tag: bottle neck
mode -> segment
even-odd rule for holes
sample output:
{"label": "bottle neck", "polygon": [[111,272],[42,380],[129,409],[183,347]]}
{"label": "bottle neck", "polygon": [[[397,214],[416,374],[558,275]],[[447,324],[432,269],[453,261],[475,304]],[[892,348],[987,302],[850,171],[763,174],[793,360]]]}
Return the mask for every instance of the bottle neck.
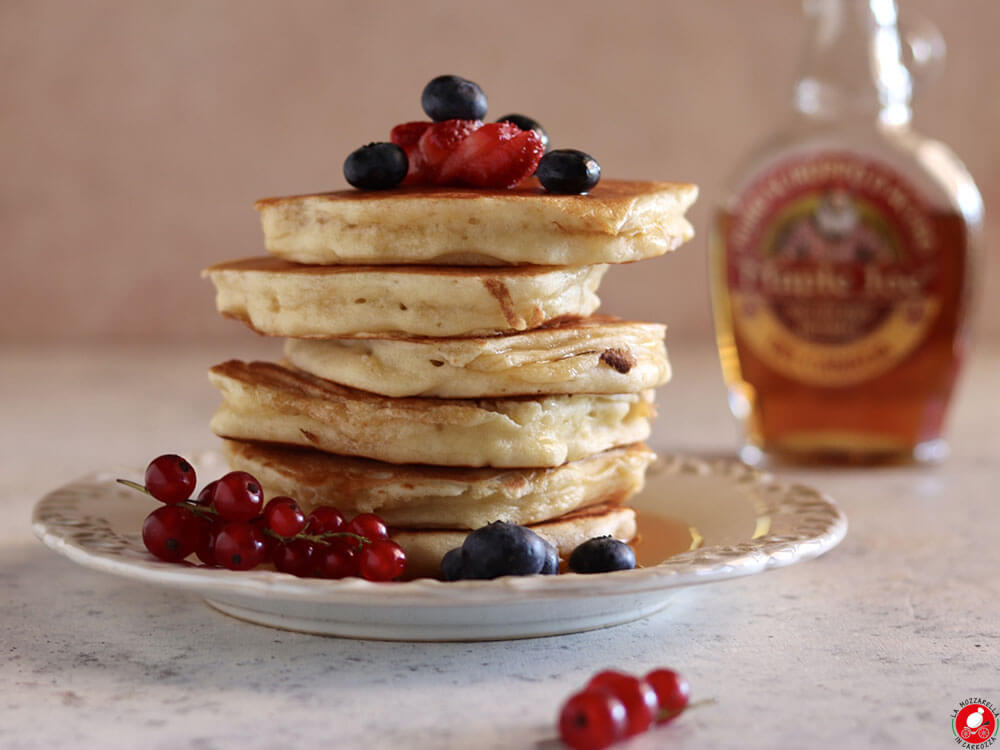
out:
{"label": "bottle neck", "polygon": [[901,42],[897,26],[896,0],[804,0],[804,11],[811,24],[802,70],[795,89],[795,107],[804,117],[822,120],[871,119],[888,126],[905,126],[911,118],[910,102],[912,86],[910,73],[902,62]]}

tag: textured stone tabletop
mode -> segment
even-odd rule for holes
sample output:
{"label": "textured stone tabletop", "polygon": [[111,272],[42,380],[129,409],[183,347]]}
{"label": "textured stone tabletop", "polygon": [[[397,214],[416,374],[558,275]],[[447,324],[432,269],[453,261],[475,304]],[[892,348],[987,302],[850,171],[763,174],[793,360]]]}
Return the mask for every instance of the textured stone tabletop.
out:
{"label": "textured stone tabletop", "polygon": [[[953,455],[942,467],[818,470],[775,469],[775,473],[815,485],[840,501],[852,526],[842,546],[818,560],[757,576],[684,590],[664,612],[632,624],[576,635],[522,641],[467,644],[416,644],[352,641],[273,630],[224,617],[193,597],[82,569],[42,547],[30,533],[31,506],[43,493],[90,470],[123,463],[142,466],[157,453],[213,448],[206,424],[217,398],[204,377],[205,367],[237,351],[7,349],[0,361],[0,502],[6,521],[0,528],[0,748],[241,748],[302,747],[555,748],[554,718],[562,700],[602,667],[637,672],[669,665],[689,676],[694,699],[715,701],[621,748],[954,747],[950,717],[959,700],[977,696],[1000,704],[1000,550],[996,509],[1000,499],[1000,397],[1000,351],[980,351],[966,373],[950,431]],[[736,439],[712,352],[674,345],[675,382],[661,390],[655,448],[713,455],[732,453]]]}

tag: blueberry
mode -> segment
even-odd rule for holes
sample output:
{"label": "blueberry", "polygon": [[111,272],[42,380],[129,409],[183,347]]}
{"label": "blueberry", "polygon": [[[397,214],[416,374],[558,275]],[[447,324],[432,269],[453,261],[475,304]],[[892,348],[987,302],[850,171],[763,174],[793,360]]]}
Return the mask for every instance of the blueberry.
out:
{"label": "blueberry", "polygon": [[572,553],[569,559],[569,566],[572,571],[578,573],[597,573],[633,569],[636,565],[635,554],[629,545],[610,536],[602,536],[588,540],[577,547]]}
{"label": "blueberry", "polygon": [[451,550],[444,555],[441,564],[441,570],[442,578],[446,581],[454,581],[459,580],[463,577],[462,572],[463,563],[461,546]]}
{"label": "blueberry", "polygon": [[437,122],[453,119],[481,120],[485,117],[487,109],[487,96],[476,83],[454,75],[442,75],[431,80],[425,87],[421,96],[421,105],[427,115],[433,120]]}
{"label": "blueberry", "polygon": [[559,559],[557,550],[550,544],[546,542],[546,552],[545,561],[540,573],[544,575],[554,575],[558,573],[559,565]]}
{"label": "blueberry", "polygon": [[530,575],[540,573],[545,566],[548,554],[545,541],[531,530],[518,525],[504,522],[495,522],[476,530],[467,536],[462,547],[462,577],[468,579],[490,579],[507,575]]}
{"label": "blueberry", "polygon": [[356,188],[371,190],[389,189],[396,186],[406,177],[408,170],[408,159],[404,150],[395,144],[386,142],[371,143],[352,152],[345,161],[343,169],[346,180]]}
{"label": "blueberry", "polygon": [[529,117],[518,114],[509,114],[498,119],[497,122],[510,122],[522,130],[534,130],[539,136],[545,150],[548,151],[549,145],[549,138],[543,127],[535,120]]}
{"label": "blueberry", "polygon": [[542,157],[537,169],[537,177],[548,192],[571,194],[585,193],[594,187],[600,179],[601,169],[597,161],[589,155],[581,151],[573,149],[558,149],[549,152]]}

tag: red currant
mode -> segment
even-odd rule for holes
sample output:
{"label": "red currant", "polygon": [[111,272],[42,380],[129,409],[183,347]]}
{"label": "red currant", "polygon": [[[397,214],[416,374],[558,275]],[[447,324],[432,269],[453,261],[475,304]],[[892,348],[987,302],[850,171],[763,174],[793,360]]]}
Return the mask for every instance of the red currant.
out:
{"label": "red currant", "polygon": [[688,704],[690,696],[690,686],[686,678],[671,669],[657,669],[646,675],[644,679],[651,687],[656,694],[659,706],[658,723],[665,723],[670,721],[682,712]]}
{"label": "red currant", "polygon": [[266,562],[271,561],[273,553],[280,541],[276,538],[266,533],[267,525],[266,521],[263,516],[258,516],[250,521],[251,526],[257,531],[258,535],[264,544],[264,554],[262,562]]}
{"label": "red currant", "polygon": [[198,539],[195,551],[197,556],[202,563],[209,566],[216,566],[214,548],[215,538],[225,522],[217,518],[211,518],[197,517],[198,535]]}
{"label": "red currant", "polygon": [[142,525],[142,539],[147,549],[155,556],[166,561],[179,562],[195,551],[198,541],[198,529],[196,517],[190,509],[177,505],[166,505],[155,510],[147,516]]}
{"label": "red currant", "polygon": [[308,576],[313,572],[316,544],[304,539],[296,539],[277,544],[272,555],[272,562],[278,571],[302,577]]}
{"label": "red currant", "polygon": [[333,538],[329,544],[318,548],[316,553],[319,557],[318,570],[322,578],[336,579],[358,575],[359,568],[358,553],[354,541],[341,538]]}
{"label": "red currant", "polygon": [[354,517],[344,530],[366,538],[371,541],[380,540],[387,540],[389,536],[388,530],[386,524],[376,515],[369,513],[363,513]]}
{"label": "red currant", "polygon": [[219,483],[219,480],[214,480],[205,486],[199,493],[196,500],[197,504],[204,506],[211,506],[213,502],[215,490]]}
{"label": "red currant", "polygon": [[156,499],[167,504],[175,504],[180,503],[188,499],[193,491],[196,484],[196,473],[192,466],[183,458],[174,454],[165,454],[154,459],[148,466],[145,473],[145,486],[148,492]]}
{"label": "red currant", "polygon": [[296,502],[292,498],[281,496],[270,499],[264,508],[263,515],[269,528],[280,537],[287,538],[293,537],[302,531],[306,525],[306,517]]}
{"label": "red currant", "polygon": [[341,531],[345,525],[345,520],[343,514],[338,510],[331,506],[321,506],[314,509],[307,517],[309,533],[314,534],[318,534]]}
{"label": "red currant", "polygon": [[563,706],[559,718],[559,730],[562,741],[575,750],[601,750],[626,737],[626,708],[622,702],[609,693],[597,691],[585,691],[571,696]]}
{"label": "red currant", "polygon": [[626,736],[631,737],[645,732],[651,725],[658,712],[657,694],[652,687],[634,676],[609,670],[596,674],[586,686],[585,691],[602,691],[610,694],[619,699],[625,706],[627,715]]}
{"label": "red currant", "polygon": [[406,565],[406,555],[402,548],[396,543],[392,541],[379,539],[364,545],[359,554],[359,571],[362,577],[370,581],[391,581],[402,575]]}
{"label": "red currant", "polygon": [[231,570],[249,570],[263,561],[265,557],[266,545],[259,531],[250,523],[242,521],[232,521],[223,526],[216,536],[213,551],[217,563]]}
{"label": "red currant", "polygon": [[229,521],[249,521],[258,515],[263,505],[263,494],[260,483],[250,474],[240,471],[233,471],[219,479],[213,493],[213,504],[220,517]]}

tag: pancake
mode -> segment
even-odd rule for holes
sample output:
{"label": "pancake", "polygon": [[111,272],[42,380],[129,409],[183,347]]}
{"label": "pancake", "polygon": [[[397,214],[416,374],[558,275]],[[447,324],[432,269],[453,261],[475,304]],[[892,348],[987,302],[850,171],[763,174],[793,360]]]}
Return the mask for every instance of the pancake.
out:
{"label": "pancake", "polygon": [[[528,526],[556,548],[561,560],[566,560],[575,548],[585,541],[598,536],[609,535],[628,543],[636,536],[636,513],[634,509],[615,504],[601,504],[578,510],[563,517]],[[406,578],[440,577],[440,561],[448,551],[461,545],[469,532],[459,530],[391,529],[391,538],[402,546],[407,555]]]}
{"label": "pancake", "polygon": [[697,197],[697,186],[687,184],[603,179],[588,195],[563,195],[544,192],[533,179],[514,190],[443,188],[403,188],[381,191],[346,191],[259,200],[255,205],[260,214],[267,250],[276,256],[301,263],[324,264],[426,263],[452,265],[502,265],[506,264],[581,265],[630,262],[661,255],[693,237],[693,229],[683,215]]}
{"label": "pancake", "polygon": [[305,446],[340,455],[359,456],[397,464],[413,463],[451,466],[536,467],[558,466],[611,448],[646,440],[655,411],[650,390],[635,394],[575,395],[466,400],[417,398],[388,398],[349,388],[271,363],[231,361],[210,368],[210,379],[220,390],[225,400],[212,418],[211,429],[221,437]]}
{"label": "pancake", "polygon": [[500,336],[440,339],[432,338],[337,339],[323,340],[287,339],[284,356],[296,368],[334,382],[391,397],[415,396],[461,398],[574,393],[631,393],[658,386],[670,380],[670,369],[663,340],[665,329],[664,325],[623,321],[612,317],[569,318],[531,331]]}
{"label": "pancake", "polygon": [[589,315],[601,304],[595,292],[608,266],[596,265],[563,268],[536,266],[503,269],[405,266],[304,266],[264,256],[219,264],[202,272],[216,285],[216,305],[221,314],[241,320],[258,332],[267,335],[326,338],[350,336],[372,337],[389,333],[422,336],[466,336],[525,330],[565,315]]}
{"label": "pancake", "polygon": [[643,487],[645,470],[655,456],[643,443],[609,450],[552,469],[477,469],[393,464],[329,454],[309,449],[252,442],[225,440],[224,452],[232,469],[249,472],[261,482],[266,497],[285,496],[294,497],[306,512],[320,505],[333,505],[350,516],[360,513],[376,513],[391,526],[465,529],[473,530],[495,520],[524,525],[544,521],[587,506],[605,502],[623,503]]}

